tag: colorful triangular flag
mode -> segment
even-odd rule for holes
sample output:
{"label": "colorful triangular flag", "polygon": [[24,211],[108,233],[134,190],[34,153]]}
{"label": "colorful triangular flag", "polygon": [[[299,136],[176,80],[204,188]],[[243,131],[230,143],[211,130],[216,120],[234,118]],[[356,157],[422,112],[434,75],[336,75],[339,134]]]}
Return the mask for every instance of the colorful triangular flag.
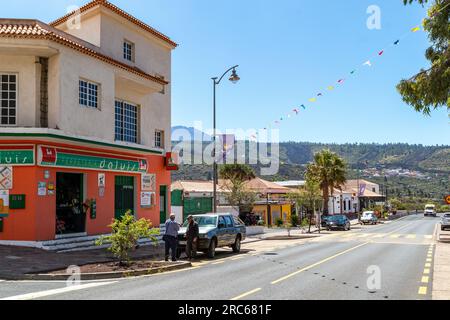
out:
{"label": "colorful triangular flag", "polygon": [[411,29],[412,32],[417,32],[421,30],[422,29],[418,26]]}
{"label": "colorful triangular flag", "polygon": [[400,40],[396,40],[394,43],[394,45],[398,45],[400,42]]}
{"label": "colorful triangular flag", "polygon": [[366,65],[370,67],[372,66],[372,64],[370,60],[366,61],[363,65]]}
{"label": "colorful triangular flag", "polygon": [[311,102],[315,102],[318,100],[316,98],[312,98],[308,100]]}
{"label": "colorful triangular flag", "polygon": [[383,50],[379,52],[378,55],[381,56],[384,54],[384,50]]}
{"label": "colorful triangular flag", "polygon": [[329,86],[328,85],[327,90],[331,91],[334,90],[334,86]]}

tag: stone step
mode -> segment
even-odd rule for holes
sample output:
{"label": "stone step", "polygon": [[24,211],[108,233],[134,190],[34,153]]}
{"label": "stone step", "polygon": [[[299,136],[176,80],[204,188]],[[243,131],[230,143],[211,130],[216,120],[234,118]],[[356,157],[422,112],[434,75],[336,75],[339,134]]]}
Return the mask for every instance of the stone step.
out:
{"label": "stone step", "polygon": [[[99,236],[94,236],[90,237],[86,237],[74,238],[72,242],[66,240],[70,240],[68,239],[51,241],[53,242],[51,244],[43,245],[43,249],[49,251],[64,252],[75,251],[91,250],[103,248],[108,248],[110,244],[105,244],[101,246],[96,246],[95,241],[101,237]],[[153,244],[152,240],[146,239],[142,239],[138,241],[140,245],[144,245]],[[157,236],[158,243],[162,244],[162,236]]]}

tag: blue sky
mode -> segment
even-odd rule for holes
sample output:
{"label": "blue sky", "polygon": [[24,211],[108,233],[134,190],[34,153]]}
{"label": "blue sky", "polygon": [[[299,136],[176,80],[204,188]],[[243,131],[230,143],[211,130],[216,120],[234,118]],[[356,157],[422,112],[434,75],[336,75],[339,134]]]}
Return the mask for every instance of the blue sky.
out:
{"label": "blue sky", "polygon": [[[226,81],[218,87],[218,125],[221,129],[234,128],[262,128],[290,112],[295,107],[303,103],[310,107],[297,117],[283,121],[280,133],[281,141],[343,142],[405,142],[432,145],[449,143],[450,127],[446,109],[434,112],[431,117],[426,117],[414,111],[402,101],[395,88],[400,79],[408,78],[427,65],[423,54],[428,45],[426,34],[422,32],[409,35],[397,47],[385,51],[372,68],[364,68],[353,77],[348,77],[348,73],[376,54],[420,22],[426,11],[419,5],[403,6],[402,0],[349,0],[341,1],[319,0],[230,0],[224,1],[192,0],[111,0],[115,4],[168,35],[181,45],[173,52],[172,97],[173,125],[192,126],[194,121],[203,121],[205,127],[210,127],[212,122],[212,76],[221,75],[229,66],[240,64],[239,73],[242,79],[236,86]],[[38,7],[32,0],[18,0],[3,3],[0,16],[34,18],[47,22],[61,16],[69,5],[82,5],[88,1],[70,0],[41,0]],[[381,8],[382,30],[369,30],[366,26],[368,5],[376,4]],[[348,78],[345,84],[312,105],[308,99],[343,77]]]}

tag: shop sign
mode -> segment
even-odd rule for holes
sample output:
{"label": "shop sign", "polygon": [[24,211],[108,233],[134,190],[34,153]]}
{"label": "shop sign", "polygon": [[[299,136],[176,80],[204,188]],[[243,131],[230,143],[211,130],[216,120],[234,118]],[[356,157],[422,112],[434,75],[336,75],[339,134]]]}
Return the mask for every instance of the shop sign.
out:
{"label": "shop sign", "polygon": [[13,168],[11,167],[0,167],[0,190],[8,190],[12,189],[13,185]]}
{"label": "shop sign", "polygon": [[39,149],[39,158],[38,165],[44,166],[75,168],[97,170],[107,171],[144,173],[147,172],[148,166],[147,161],[144,159],[129,160],[93,154],[77,153],[76,151],[40,146]]}
{"label": "shop sign", "polygon": [[0,146],[0,165],[23,165],[21,166],[28,165],[34,165],[35,161],[34,160],[34,146],[25,147],[13,148],[6,146]]}
{"label": "shop sign", "polygon": [[168,171],[177,171],[179,168],[179,161],[178,156],[176,153],[172,152],[167,152],[166,154],[165,161],[166,167]]}
{"label": "shop sign", "polygon": [[448,195],[445,200],[446,200],[446,202],[449,206],[450,204],[450,195]]}
{"label": "shop sign", "polygon": [[1,190],[0,193],[0,214],[4,215],[2,216],[7,216],[9,213],[9,190]]}
{"label": "shop sign", "polygon": [[155,201],[155,193],[153,192],[141,192],[140,203],[141,207],[146,208],[148,208],[154,205]]}
{"label": "shop sign", "polygon": [[104,188],[106,184],[106,175],[103,173],[99,173],[98,176],[98,187],[101,188],[103,187]]}
{"label": "shop sign", "polygon": [[38,196],[46,196],[47,194],[47,186],[46,182],[39,182],[38,185]]}
{"label": "shop sign", "polygon": [[141,187],[142,191],[156,191],[156,175],[154,174],[142,174],[141,179]]}

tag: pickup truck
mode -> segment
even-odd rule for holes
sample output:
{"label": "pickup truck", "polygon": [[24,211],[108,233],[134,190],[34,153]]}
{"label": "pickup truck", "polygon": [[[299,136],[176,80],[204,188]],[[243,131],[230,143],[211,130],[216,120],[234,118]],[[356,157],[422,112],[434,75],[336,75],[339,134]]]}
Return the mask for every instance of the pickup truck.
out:
{"label": "pickup truck", "polygon": [[[194,215],[193,217],[199,226],[199,238],[197,247],[197,251],[205,252],[209,258],[214,258],[216,249],[220,247],[231,247],[235,253],[239,253],[241,248],[241,241],[245,240],[246,236],[246,226],[240,219],[230,214],[205,214],[201,215]],[[185,236],[188,224],[187,220],[183,225],[178,234],[178,242],[177,257],[179,258],[181,254],[186,248],[186,240]]]}

